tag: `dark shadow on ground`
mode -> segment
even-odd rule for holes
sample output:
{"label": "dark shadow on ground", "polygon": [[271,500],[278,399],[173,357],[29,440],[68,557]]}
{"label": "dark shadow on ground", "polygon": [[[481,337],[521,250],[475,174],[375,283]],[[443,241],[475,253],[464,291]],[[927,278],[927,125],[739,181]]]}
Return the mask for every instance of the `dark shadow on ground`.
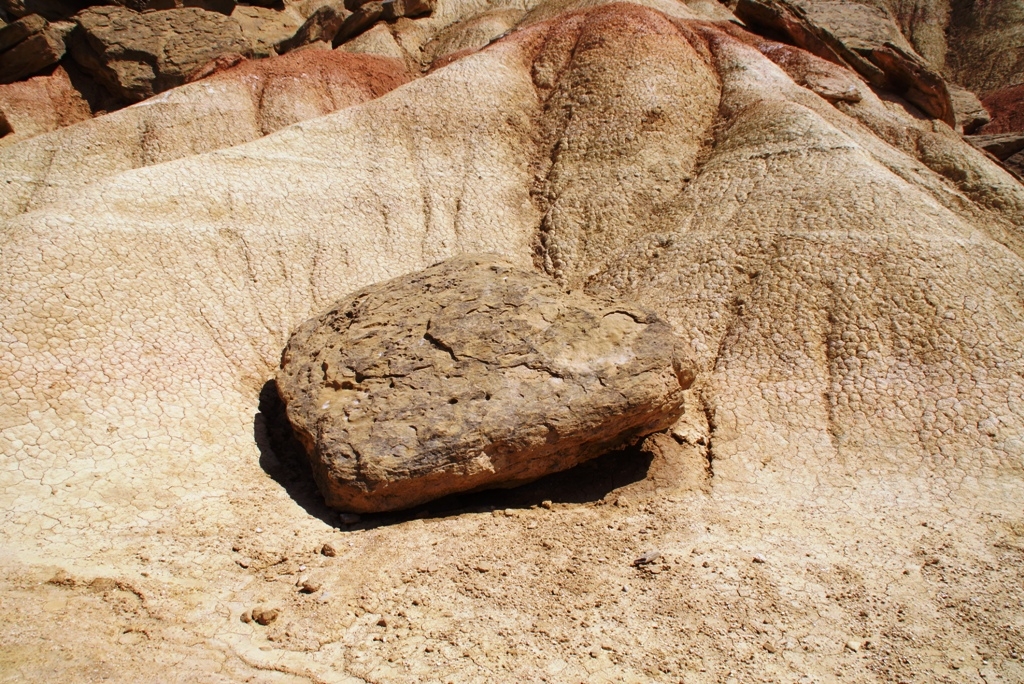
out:
{"label": "dark shadow on ground", "polygon": [[276,381],[272,379],[263,385],[259,397],[259,410],[254,419],[254,437],[260,452],[259,465],[272,479],[282,486],[289,496],[309,514],[332,526],[339,526],[338,513],[327,507],[316,485],[303,446],[295,436],[285,414],[284,404],[278,393]]}
{"label": "dark shadow on ground", "polygon": [[259,409],[254,422],[254,435],[260,451],[260,465],[307,513],[333,526],[345,529],[378,527],[394,524],[417,518],[440,518],[468,512],[481,512],[502,508],[529,508],[547,501],[564,504],[584,504],[600,501],[616,490],[646,479],[652,456],[636,447],[612,452],[570,469],[512,489],[494,489],[446,497],[408,510],[385,514],[363,515],[358,523],[351,526],[342,524],[338,513],[327,507],[317,488],[303,447],[294,434],[288,421],[274,380],[270,380],[261,388]]}

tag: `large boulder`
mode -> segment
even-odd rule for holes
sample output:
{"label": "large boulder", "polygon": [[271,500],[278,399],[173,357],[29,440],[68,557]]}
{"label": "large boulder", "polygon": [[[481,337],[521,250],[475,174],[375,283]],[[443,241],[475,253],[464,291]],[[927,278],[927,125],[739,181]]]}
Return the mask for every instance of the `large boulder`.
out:
{"label": "large boulder", "polygon": [[32,35],[43,31],[47,26],[48,22],[41,15],[29,15],[0,28],[0,52],[6,51]]}
{"label": "large boulder", "polygon": [[334,37],[333,44],[336,48],[348,41],[366,32],[379,21],[395,22],[401,19],[411,19],[431,14],[435,6],[434,0],[387,0],[381,1],[350,0],[345,6],[353,10],[352,14],[347,17]]}
{"label": "large boulder", "polygon": [[230,17],[239,24],[245,38],[249,41],[255,57],[276,56],[275,46],[293,36],[302,24],[302,17],[296,11],[278,11],[265,7],[242,5],[237,5]]}
{"label": "large boulder", "polygon": [[298,29],[293,34],[278,43],[276,48],[278,53],[282,54],[312,43],[332,41],[345,21],[351,14],[340,1],[334,2],[329,2],[316,9]]}
{"label": "large boulder", "polygon": [[59,62],[66,50],[64,39],[69,27],[68,23],[51,25],[40,15],[29,15],[0,29],[0,83],[11,83],[25,78]]}
{"label": "large boulder", "polygon": [[316,479],[329,505],[347,511],[370,512],[401,509],[453,493],[518,484],[561,471],[672,425],[682,412],[684,391],[695,377],[669,326],[652,314],[636,308],[563,293],[551,279],[491,256],[464,256],[354,293],[300,327],[285,349],[277,382],[291,422],[309,454]]}
{"label": "large boulder", "polygon": [[216,58],[228,54],[251,55],[252,50],[238,23],[223,14],[195,8],[185,8],[139,13],[126,8],[113,6],[90,8],[76,16],[78,28],[73,35],[70,47],[72,57],[106,86],[112,93],[134,102],[185,83],[191,74]]}
{"label": "large boulder", "polygon": [[379,21],[383,20],[384,10],[383,4],[377,0],[361,4],[351,15],[347,16],[333,38],[333,47],[338,47],[347,41],[367,31]]}
{"label": "large boulder", "polygon": [[236,6],[235,0],[111,0],[109,4],[121,6],[139,12],[173,9],[187,7],[192,7],[228,15],[232,14]]}

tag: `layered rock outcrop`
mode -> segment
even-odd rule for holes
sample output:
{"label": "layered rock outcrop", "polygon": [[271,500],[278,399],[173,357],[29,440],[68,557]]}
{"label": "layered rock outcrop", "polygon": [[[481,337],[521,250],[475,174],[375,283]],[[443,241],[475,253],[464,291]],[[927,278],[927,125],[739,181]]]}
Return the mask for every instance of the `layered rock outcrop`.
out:
{"label": "layered rock outcrop", "polygon": [[571,467],[671,426],[683,411],[684,393],[695,377],[686,352],[669,327],[648,311],[561,292],[551,279],[487,255],[457,257],[420,272],[361,290],[336,303],[330,310],[300,326],[283,353],[277,384],[291,422],[308,452],[317,482],[329,506],[362,513],[406,508],[447,495],[489,487],[518,485]]}

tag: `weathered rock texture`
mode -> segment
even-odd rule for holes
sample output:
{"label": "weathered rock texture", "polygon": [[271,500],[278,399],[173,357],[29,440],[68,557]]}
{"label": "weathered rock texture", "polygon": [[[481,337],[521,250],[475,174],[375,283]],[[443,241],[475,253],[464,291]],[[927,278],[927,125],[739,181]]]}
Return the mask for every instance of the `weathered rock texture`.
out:
{"label": "weathered rock texture", "polygon": [[[1024,681],[1020,599],[1024,561],[1024,185],[940,122],[917,115],[846,68],[766,40],[743,41],[682,3],[651,1],[643,5],[526,4],[536,21],[381,97],[226,149],[181,145],[177,159],[139,169],[143,145],[145,119],[116,118],[128,111],[156,111],[175,94],[62,130],[90,129],[105,145],[77,146],[62,169],[80,179],[95,160],[97,181],[65,196],[48,186],[45,157],[60,168],[63,148],[24,141],[3,148],[3,189],[31,176],[32,212],[6,219],[0,231],[0,588],[4,597],[3,650],[21,680],[137,682],[139,672],[175,672],[193,680],[454,681],[759,681],[833,680]],[[696,356],[693,431],[671,435],[710,455],[710,494],[667,495],[623,509],[610,488],[581,497],[578,478],[554,493],[550,512],[519,499],[520,518],[461,513],[343,532],[270,448],[258,399],[292,330],[343,294],[473,252],[497,252],[525,269],[537,263],[568,285],[637,301],[667,321]],[[479,0],[443,0],[428,18],[388,25],[397,44],[418,59],[439,28],[499,7]],[[238,101],[257,122],[251,92],[199,82],[211,112]],[[298,592],[302,564],[324,574],[325,602]],[[271,627],[245,625],[238,616],[259,604],[283,608]],[[628,565],[653,547],[670,561],[658,576]],[[338,556],[314,567],[314,550],[329,540]],[[59,566],[79,579],[47,584]],[[105,592],[88,588],[99,574],[108,580]]]}
{"label": "weathered rock texture", "polygon": [[54,130],[91,118],[93,111],[91,104],[73,82],[67,71],[59,66],[52,74],[34,77],[25,81],[0,86],[0,133],[4,144]]}
{"label": "weathered rock texture", "polygon": [[988,134],[1024,132],[1024,84],[1021,84],[993,92],[985,97],[984,104],[991,114],[992,121],[983,128],[980,133]]}
{"label": "weathered rock texture", "polygon": [[811,0],[738,0],[736,15],[749,25],[785,35],[799,46],[818,56],[853,68],[875,87],[900,93],[926,113],[953,126],[958,122],[952,97],[942,76],[934,70],[917,54],[888,14],[881,9],[850,0],[818,2]]}
{"label": "weathered rock texture", "polygon": [[179,9],[185,7],[192,7],[228,15],[232,14],[236,6],[235,0],[112,0],[109,4],[121,6],[139,12],[173,9]]}
{"label": "weathered rock texture", "polygon": [[30,15],[0,29],[0,83],[11,83],[25,78],[57,63],[64,56],[66,49],[64,39],[69,26],[51,25],[39,15]]}
{"label": "weathered rock texture", "polygon": [[948,22],[944,27],[949,40],[945,57],[945,70],[952,80],[975,92],[983,95],[995,90],[1024,83],[1024,3],[1019,0],[1006,0],[999,2],[957,2],[950,0],[931,0],[939,7],[948,6]]}
{"label": "weathered rock texture", "polygon": [[140,13],[121,7],[92,7],[74,17],[78,26],[71,42],[71,53],[74,59],[97,78],[113,93],[133,103],[185,83],[191,74],[215,58],[228,54],[249,55],[253,52],[238,23],[220,13],[194,8],[186,8]]}
{"label": "weathered rock texture", "polygon": [[683,392],[695,379],[686,354],[668,326],[650,312],[561,292],[551,279],[489,256],[466,256],[445,261],[426,270],[359,291],[300,327],[285,349],[277,382],[289,419],[308,452],[319,487],[331,507],[362,513],[402,509],[447,495],[489,487],[518,485],[568,468],[671,426],[683,411]]}
{"label": "weathered rock texture", "polygon": [[241,28],[243,35],[252,47],[254,57],[268,57],[277,55],[275,46],[293,35],[302,24],[302,17],[296,12],[277,11],[269,8],[237,5],[230,17],[237,22]]}
{"label": "weathered rock texture", "polygon": [[132,107],[65,129],[57,130],[0,150],[0,165],[8,171],[0,188],[0,216],[13,216],[77,194],[85,186],[127,171],[251,141],[294,123],[319,116],[378,97],[411,79],[403,63],[393,59],[340,52],[300,52],[271,59],[248,61],[210,78],[183,86]]}
{"label": "weathered rock texture", "polygon": [[351,12],[347,11],[341,1],[327,3],[320,7],[296,30],[294,34],[279,42],[276,47],[277,53],[282,54],[306,45],[317,42],[331,42]]}
{"label": "weathered rock texture", "polygon": [[85,8],[90,3],[86,1],[72,0],[0,0],[0,6],[10,17],[19,18],[35,14],[43,17],[51,21],[59,21],[68,18],[80,10]]}

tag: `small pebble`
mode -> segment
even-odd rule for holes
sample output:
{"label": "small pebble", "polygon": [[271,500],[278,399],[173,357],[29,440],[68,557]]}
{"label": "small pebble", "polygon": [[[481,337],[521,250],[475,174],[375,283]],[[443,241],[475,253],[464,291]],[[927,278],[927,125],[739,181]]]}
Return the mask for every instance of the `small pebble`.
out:
{"label": "small pebble", "polygon": [[633,567],[638,567],[651,564],[662,556],[661,552],[656,550],[650,550],[632,561]]}
{"label": "small pebble", "polygon": [[766,558],[761,554],[755,554],[752,559],[752,562],[760,564],[766,563]]}
{"label": "small pebble", "polygon": [[102,577],[97,577],[89,584],[90,588],[96,591],[103,592],[112,591],[118,588],[118,584],[114,579]]}
{"label": "small pebble", "polygon": [[334,557],[337,555],[337,551],[335,547],[330,543],[326,543],[321,547],[320,552],[323,556],[330,557]]}
{"label": "small pebble", "polygon": [[493,567],[489,564],[485,563],[480,563],[475,566],[475,568],[478,572],[485,573],[492,571]]}
{"label": "small pebble", "polygon": [[252,622],[252,618],[251,611],[247,610],[241,614],[240,619],[242,622],[248,624]]}
{"label": "small pebble", "polygon": [[300,586],[300,592],[307,594],[311,594],[315,593],[321,589],[320,583],[314,580],[306,579]]}
{"label": "small pebble", "polygon": [[262,528],[258,527],[254,529],[256,533],[261,533],[263,532]]}
{"label": "small pebble", "polygon": [[527,529],[535,529],[539,526],[538,525],[535,521],[531,521],[527,526]]}
{"label": "small pebble", "polygon": [[241,567],[241,568],[245,569],[249,568],[251,564],[251,560],[247,558],[236,559],[235,563]]}
{"label": "small pebble", "polygon": [[855,653],[859,651],[863,643],[859,640],[851,639],[845,643],[845,648],[850,651]]}
{"label": "small pebble", "polygon": [[252,610],[251,618],[259,624],[263,626],[269,625],[279,617],[280,611],[277,609],[256,608]]}
{"label": "small pebble", "polygon": [[551,500],[545,500],[541,502],[541,507],[542,507],[549,510],[553,508],[553,504]]}

